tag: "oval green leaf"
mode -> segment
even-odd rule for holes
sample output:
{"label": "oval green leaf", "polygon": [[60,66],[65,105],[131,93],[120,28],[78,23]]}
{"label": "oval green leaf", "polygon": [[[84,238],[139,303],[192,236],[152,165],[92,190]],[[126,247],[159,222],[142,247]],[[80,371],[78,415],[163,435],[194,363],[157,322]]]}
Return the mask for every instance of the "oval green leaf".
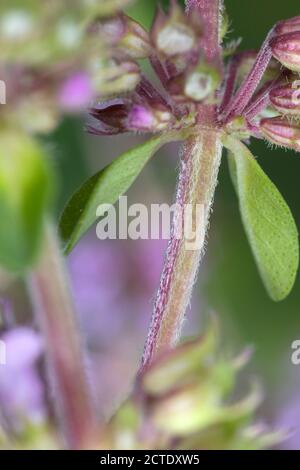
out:
{"label": "oval green leaf", "polygon": [[126,152],[120,156],[110,164],[86,181],[72,197],[66,206],[61,217],[60,226],[60,231],[62,239],[65,244],[65,253],[70,252],[75,245],[86,232],[101,215],[97,210],[98,206],[108,204],[114,204],[122,194],[126,192],[133,183],[148,161],[157,151],[164,144],[171,141],[178,140],[179,134],[170,133],[169,134],[157,136],[134,148]]}
{"label": "oval green leaf", "polygon": [[229,150],[230,168],[235,188],[238,194],[241,214],[246,233],[250,244],[261,276],[265,286],[271,298],[275,301],[283,300],[290,292],[294,284],[299,264],[299,244],[297,228],[291,212],[279,191],[264,172],[246,146],[239,141],[226,135],[223,140],[225,147]]}

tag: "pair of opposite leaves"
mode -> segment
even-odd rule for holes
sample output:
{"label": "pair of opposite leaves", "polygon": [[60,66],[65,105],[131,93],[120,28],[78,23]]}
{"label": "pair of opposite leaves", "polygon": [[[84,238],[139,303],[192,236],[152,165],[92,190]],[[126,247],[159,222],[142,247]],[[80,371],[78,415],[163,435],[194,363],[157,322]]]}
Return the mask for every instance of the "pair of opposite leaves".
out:
{"label": "pair of opposite leaves", "polygon": [[[296,225],[290,210],[280,193],[261,168],[246,146],[234,138],[223,134],[222,142],[229,152],[230,171],[239,200],[241,214],[246,233],[257,265],[264,284],[271,298],[276,301],[284,299],[290,292],[294,284],[299,264],[299,252],[298,233]],[[114,204],[122,194],[126,192],[149,160],[161,146],[168,142],[182,139],[182,135],[172,133],[154,137],[139,146],[124,153],[109,165],[89,179],[72,197],[65,209],[62,216],[60,225],[62,238],[66,244],[66,251],[69,252],[88,229],[101,214],[97,210],[98,206],[104,204]]]}

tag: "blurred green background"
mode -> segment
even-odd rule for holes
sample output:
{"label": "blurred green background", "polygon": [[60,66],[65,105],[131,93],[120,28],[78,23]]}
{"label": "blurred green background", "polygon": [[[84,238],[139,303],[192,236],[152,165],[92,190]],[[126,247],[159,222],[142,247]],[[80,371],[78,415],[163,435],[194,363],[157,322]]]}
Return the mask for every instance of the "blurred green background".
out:
{"label": "blurred green background", "polygon": [[[216,312],[221,321],[225,347],[235,352],[245,345],[253,345],[255,349],[252,365],[254,372],[262,377],[266,389],[268,406],[280,404],[296,391],[300,375],[300,369],[291,364],[291,343],[300,337],[300,280],[299,276],[292,294],[282,303],[273,303],[267,296],[259,277],[241,224],[236,197],[229,177],[226,159],[224,155],[210,231],[207,251],[197,287],[197,294],[201,300],[198,314],[201,319],[211,311]],[[52,151],[59,156],[56,160],[61,182],[60,198],[58,202],[58,213],[72,192],[87,176],[104,165],[120,152],[132,145],[138,139],[134,137],[108,138],[95,138],[85,134],[82,119],[66,119],[49,141],[49,145],[56,144]],[[231,24],[230,33],[227,39],[243,37],[240,49],[259,48],[267,33],[274,23],[281,19],[299,15],[300,9],[298,0],[283,2],[279,0],[225,0]],[[300,156],[292,152],[270,148],[262,142],[255,141],[251,146],[261,165],[286,198],[300,227]],[[151,162],[139,180],[130,190],[129,199],[133,202],[167,202],[172,200],[178,162],[177,147],[166,148]],[[148,27],[151,22],[157,0],[138,0],[129,13]],[[198,321],[196,317],[193,321],[197,328]],[[84,157],[88,151],[88,159]]]}

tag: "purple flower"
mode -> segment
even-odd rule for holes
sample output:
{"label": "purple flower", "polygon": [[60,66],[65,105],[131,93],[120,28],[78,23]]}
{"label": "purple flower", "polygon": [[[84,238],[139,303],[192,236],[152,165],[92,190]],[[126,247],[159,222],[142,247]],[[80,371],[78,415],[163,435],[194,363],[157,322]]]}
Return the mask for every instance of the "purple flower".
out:
{"label": "purple flower", "polygon": [[141,81],[133,93],[129,96],[122,98],[113,99],[99,104],[90,110],[90,114],[94,120],[88,127],[89,132],[96,135],[111,135],[133,131],[140,131],[156,133],[168,128],[172,128],[176,122],[176,118],[166,100],[144,76]]}
{"label": "purple flower", "polygon": [[40,336],[31,329],[27,327],[17,327],[1,335],[1,340],[5,346],[6,352],[6,363],[0,366],[0,391],[1,413],[4,417],[6,424],[17,432],[22,430],[23,426],[28,422],[35,423],[41,422],[45,416],[45,405],[43,384],[36,367],[37,360],[41,357],[43,346]]}
{"label": "purple flower", "polygon": [[87,107],[93,97],[93,89],[90,77],[88,75],[86,72],[77,72],[72,75],[65,80],[62,85],[59,91],[59,96],[58,96],[60,105],[65,111],[70,112],[77,112]]}
{"label": "purple flower", "polygon": [[282,443],[281,447],[286,450],[300,450],[300,403],[299,398],[294,398],[286,401],[287,405],[280,414],[278,420],[279,425],[281,428],[286,430],[289,435],[288,439]]}
{"label": "purple flower", "polygon": [[155,118],[153,113],[148,109],[144,106],[140,105],[134,105],[130,111],[128,117],[128,125],[130,128],[144,130],[150,129],[154,127],[155,125]]}

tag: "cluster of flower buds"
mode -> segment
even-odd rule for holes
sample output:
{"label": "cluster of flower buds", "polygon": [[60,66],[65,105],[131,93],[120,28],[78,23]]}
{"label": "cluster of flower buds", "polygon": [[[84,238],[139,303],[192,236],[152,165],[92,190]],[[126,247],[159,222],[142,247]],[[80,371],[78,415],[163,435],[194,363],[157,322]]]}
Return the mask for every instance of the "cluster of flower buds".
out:
{"label": "cluster of flower buds", "polygon": [[151,47],[149,34],[147,32],[140,24],[128,16],[122,13],[115,16],[96,21],[91,28],[92,31],[97,31],[102,36],[103,40],[108,46],[112,46],[114,55],[131,59],[139,59],[147,57],[151,54]]}
{"label": "cluster of flower buds", "polygon": [[[220,123],[225,126],[228,133],[232,131],[239,136],[253,136],[266,139],[271,143],[295,150],[300,152],[300,16],[288,20],[279,22],[271,31],[258,54],[247,52],[233,56],[228,66],[222,102],[220,108]],[[235,88],[239,88],[236,93],[232,98]]]}
{"label": "cluster of flower buds", "polygon": [[128,96],[127,96],[106,101],[91,109],[90,113],[96,123],[92,123],[87,127],[90,133],[98,135],[110,135],[132,131],[147,132],[159,132],[176,127],[179,123],[173,113],[172,109],[165,99],[144,76],[134,91]]}
{"label": "cluster of flower buds", "polygon": [[281,83],[276,84],[269,90],[269,96],[270,104],[277,113],[277,116],[262,119],[259,126],[262,134],[266,139],[278,145],[290,148],[296,151],[300,151],[300,78],[298,74],[300,71],[300,17],[296,17],[288,20],[279,22],[274,29],[274,37],[270,40],[270,45],[273,55],[287,70]]}
{"label": "cluster of flower buds", "polygon": [[[120,64],[126,61],[138,67],[137,59],[148,58],[160,82],[162,90],[154,86],[140,73],[138,82],[134,90],[128,88],[125,98],[117,102],[108,101],[92,109],[91,115],[98,120],[98,124],[89,126],[89,130],[96,134],[105,134],[130,131],[161,132],[167,129],[176,129],[191,125],[195,120],[197,103],[215,103],[215,92],[220,82],[220,74],[216,63],[205,63],[200,47],[203,28],[202,20],[196,8],[191,8],[186,15],[176,0],[171,0],[169,11],[165,13],[160,6],[157,11],[149,33],[133,19],[123,14],[95,22],[92,26],[92,30],[97,31],[103,38],[111,50],[112,59]],[[113,98],[118,93],[112,93]]]}
{"label": "cluster of flower buds", "polygon": [[104,42],[96,31],[92,35],[90,25],[94,23],[94,18],[106,18],[118,13],[130,0],[106,0],[105,2],[77,0],[70,10],[64,1],[56,0],[47,3],[36,0],[22,3],[16,0],[2,2],[0,9],[0,38],[1,46],[0,79],[5,86],[5,106],[1,107],[0,118],[8,123],[22,127],[31,132],[50,132],[57,124],[62,113],[76,113],[84,111],[101,91],[102,96],[127,91],[134,88],[140,80],[140,69],[135,63],[126,61],[112,61],[108,56]]}
{"label": "cluster of flower buds", "polygon": [[135,393],[119,410],[108,425],[103,435],[102,447],[113,449],[128,448],[211,449],[257,449],[267,447],[279,441],[282,436],[278,433],[268,433],[264,427],[252,423],[252,417],[261,400],[261,393],[259,387],[255,386],[248,396],[237,403],[227,404],[225,398],[234,390],[238,370],[243,367],[249,358],[249,351],[245,351],[240,357],[232,360],[225,360],[217,351],[218,334],[213,326],[202,339],[186,343],[157,359],[155,363],[139,377]]}

